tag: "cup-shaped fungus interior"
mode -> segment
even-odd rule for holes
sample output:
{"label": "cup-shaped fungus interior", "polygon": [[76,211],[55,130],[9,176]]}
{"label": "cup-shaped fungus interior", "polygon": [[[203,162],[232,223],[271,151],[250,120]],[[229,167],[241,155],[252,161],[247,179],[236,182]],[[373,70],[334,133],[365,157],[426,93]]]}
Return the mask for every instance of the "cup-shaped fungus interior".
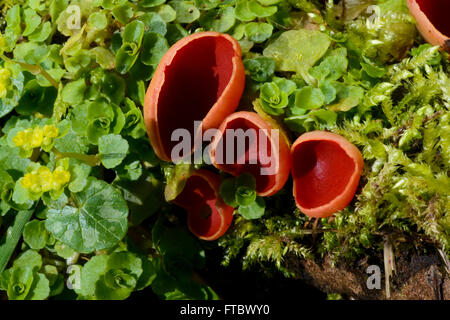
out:
{"label": "cup-shaped fungus interior", "polygon": [[[249,120],[242,118],[235,118],[228,122],[219,142],[215,150],[215,166],[237,177],[244,172],[252,174],[256,180],[256,192],[262,193],[274,186],[277,164],[273,162],[279,160],[272,156],[272,149],[271,140],[268,136],[269,132],[263,130]],[[262,168],[266,168],[267,172],[262,171]]]}
{"label": "cup-shaped fungus interior", "polygon": [[205,179],[200,176],[192,175],[194,176],[189,177],[181,194],[176,198],[175,203],[187,210],[188,214],[188,226],[195,235],[207,238],[216,234],[221,227],[223,218],[216,205],[216,196],[215,192],[209,183]]}
{"label": "cup-shaped fungus interior", "polygon": [[438,31],[447,36],[450,36],[450,25],[449,21],[450,7],[450,0],[415,0],[419,6],[421,11],[423,12]]}
{"label": "cup-shaped fungus interior", "polygon": [[159,94],[157,114],[157,121],[159,122],[160,134],[166,154],[170,155],[173,148],[178,142],[171,140],[172,133],[177,129],[187,129],[194,138],[194,121],[202,121],[220,97],[227,86],[233,73],[233,58],[235,54],[232,43],[224,37],[211,37],[201,37],[193,40],[178,50],[171,64],[166,67],[164,83]]}
{"label": "cup-shaped fungus interior", "polygon": [[309,209],[318,207],[327,204],[338,196],[343,193],[351,177],[355,170],[355,164],[353,160],[336,142],[323,140],[313,140],[304,142],[296,146],[293,153],[293,179],[296,186],[294,196],[299,204],[304,208]]}

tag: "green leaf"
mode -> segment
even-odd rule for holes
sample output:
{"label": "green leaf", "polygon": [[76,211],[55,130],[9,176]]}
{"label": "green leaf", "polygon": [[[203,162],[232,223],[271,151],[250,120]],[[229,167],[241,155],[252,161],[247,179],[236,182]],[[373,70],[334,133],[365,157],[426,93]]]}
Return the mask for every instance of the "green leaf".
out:
{"label": "green leaf", "polygon": [[135,20],[126,25],[124,29],[122,36],[123,43],[135,43],[139,49],[142,42],[143,36],[144,36],[145,26],[144,22],[143,22],[139,20]]}
{"label": "green leaf", "polygon": [[46,227],[53,235],[57,239],[80,253],[90,253],[96,250],[101,250],[110,248],[115,245],[125,236],[127,229],[127,223],[128,209],[125,201],[122,196],[114,187],[103,181],[90,177],[88,180],[88,184],[85,189],[79,193],[73,195],[74,201],[77,207],[67,206],[60,210],[50,209],[47,214]]}
{"label": "green leaf", "polygon": [[130,3],[125,2],[125,4],[114,7],[112,11],[113,16],[120,22],[124,24],[128,23],[129,21],[133,16],[134,15],[133,8]]}
{"label": "green leaf", "polygon": [[26,223],[29,221],[34,211],[32,210],[25,211],[19,211],[16,216],[12,225],[10,226],[0,242],[0,274],[3,272],[22,235],[22,233]]}
{"label": "green leaf", "polygon": [[270,6],[266,7],[261,5],[258,1],[254,0],[249,0],[248,3],[248,10],[258,18],[262,18],[269,17],[275,14],[278,10],[276,6]]}
{"label": "green leaf", "polygon": [[115,64],[115,57],[113,53],[109,50],[105,48],[101,47],[96,47],[89,50],[89,53],[93,56],[95,60],[102,68],[110,70],[114,68]]}
{"label": "green leaf", "polygon": [[337,80],[342,77],[342,75],[346,73],[348,64],[348,61],[346,57],[341,55],[330,55],[323,60],[318,66],[312,68],[309,72],[311,75],[319,81],[324,80]]}
{"label": "green leaf", "polygon": [[126,180],[122,179],[113,183],[120,189],[126,201],[130,211],[130,221],[132,225],[138,225],[158,211],[164,202],[164,187],[161,181],[151,174],[145,173],[136,181]]}
{"label": "green leaf", "polygon": [[246,219],[250,220],[253,219],[257,219],[261,218],[264,214],[265,210],[265,202],[263,198],[261,197],[257,197],[255,201],[250,204],[246,206],[239,206],[239,214]]}
{"label": "green leaf", "polygon": [[168,4],[174,8],[176,12],[176,22],[181,23],[191,23],[198,19],[200,16],[200,12],[194,5],[187,1],[181,1],[177,0],[179,1],[170,1]]}
{"label": "green leaf", "polygon": [[205,29],[224,33],[231,29],[235,23],[234,7],[224,7],[217,10],[210,10],[201,16],[199,20],[200,23]]}
{"label": "green leaf", "polygon": [[64,259],[66,259],[70,258],[76,253],[73,249],[66,245],[58,241],[55,244],[54,248],[56,252],[57,255]]}
{"label": "green leaf", "polygon": [[100,255],[94,256],[83,266],[81,272],[80,287],[78,290],[76,287],[76,291],[80,296],[81,298],[88,299],[93,299],[95,296],[96,284],[100,278],[104,274],[107,267],[108,255]]}
{"label": "green leaf", "polygon": [[267,40],[272,34],[273,30],[273,26],[267,23],[253,22],[251,22],[245,25],[245,34],[249,40],[253,41],[257,43],[261,43]]}
{"label": "green leaf", "polygon": [[71,162],[70,169],[71,179],[69,184],[68,187],[70,191],[75,193],[80,192],[84,189],[87,184],[87,179],[89,175],[91,172],[91,166],[88,165],[78,160],[72,159],[71,158]]}
{"label": "green leaf", "polygon": [[167,23],[175,21],[176,17],[176,11],[169,5],[168,5],[165,4],[158,7],[157,10],[158,15]]}
{"label": "green leaf", "polygon": [[52,31],[52,27],[50,22],[48,21],[44,23],[41,26],[31,34],[27,37],[30,41],[39,42],[44,42],[50,35]]}
{"label": "green leaf", "polygon": [[94,28],[98,30],[102,30],[106,28],[108,25],[108,20],[106,14],[102,12],[93,12],[89,17],[87,22],[89,27]]}
{"label": "green leaf", "polygon": [[135,43],[124,43],[117,53],[116,55],[115,66],[116,64],[116,69],[119,73],[124,74],[130,71],[131,67],[132,68],[139,56],[138,53],[138,48]]}
{"label": "green leaf", "polygon": [[151,32],[159,34],[162,36],[166,36],[167,30],[166,22],[158,13],[152,12],[148,12],[138,18],[140,20],[144,22],[146,30],[146,32]]}
{"label": "green leaf", "polygon": [[38,112],[47,116],[51,116],[53,112],[53,106],[57,96],[57,90],[53,87],[43,87],[39,85],[36,79],[32,79],[26,84],[24,88],[23,94],[18,103],[18,105],[15,109],[19,114],[24,115],[30,115],[34,113]]}
{"label": "green leaf", "polygon": [[64,87],[63,91],[62,92],[62,98],[63,102],[67,103],[73,106],[76,105],[80,104],[84,100],[84,96],[86,89],[86,83],[85,81],[82,77],[81,79],[67,83]]}
{"label": "green leaf", "polygon": [[38,270],[41,268],[42,264],[42,258],[40,254],[37,251],[33,250],[28,250],[24,252],[23,252],[18,256],[14,262],[13,267],[16,268],[25,267],[29,267],[33,269]]}
{"label": "green leaf", "polygon": [[322,92],[325,98],[325,103],[326,105],[330,103],[336,99],[337,95],[337,91],[335,87],[333,86],[331,82],[327,80],[324,80],[319,82],[319,88]]}
{"label": "green leaf", "polygon": [[191,164],[187,164],[181,163],[175,165],[167,179],[167,182],[164,194],[167,202],[174,200],[178,195],[182,192],[187,180],[194,170],[194,166]]}
{"label": "green leaf", "polygon": [[226,204],[234,208],[238,206],[238,204],[236,198],[236,190],[235,179],[233,178],[228,178],[222,181],[219,191],[222,198]]}
{"label": "green leaf", "polygon": [[252,204],[256,199],[256,190],[245,186],[241,186],[236,189],[236,200],[239,206],[248,206]]}
{"label": "green leaf", "polygon": [[236,178],[235,179],[235,183],[237,187],[241,187],[242,186],[247,187],[251,189],[256,189],[256,180],[254,176],[252,174],[248,173],[243,173]]}
{"label": "green leaf", "polygon": [[236,6],[235,9],[235,14],[236,18],[242,21],[248,22],[253,20],[256,18],[256,14],[255,14],[249,10],[249,6],[248,5],[249,1],[247,0],[237,0]]}
{"label": "green leaf", "polygon": [[37,28],[41,23],[41,18],[36,12],[36,11],[30,8],[24,9],[23,16],[25,24],[25,28],[23,32],[23,36],[28,36],[36,30]]}
{"label": "green leaf", "polygon": [[322,107],[325,102],[325,97],[321,90],[317,88],[314,88],[310,86],[306,86],[298,90],[295,97],[295,106],[304,109],[316,109]]}
{"label": "green leaf", "polygon": [[164,3],[165,3],[166,0],[141,0],[139,3],[141,6],[145,8],[150,7],[155,7],[160,5]]}
{"label": "green leaf", "polygon": [[27,223],[24,228],[23,232],[23,236],[24,240],[28,245],[32,249],[39,250],[44,248],[47,242],[48,233],[45,228],[45,221],[34,220]]}
{"label": "green leaf", "polygon": [[33,274],[33,270],[27,266],[23,268],[12,268],[9,283],[7,289],[8,298],[11,300],[25,300],[27,296],[31,289],[32,284],[34,279]]}
{"label": "green leaf", "polygon": [[357,106],[362,100],[364,95],[364,91],[361,87],[351,86],[344,86],[339,88],[338,93],[338,97],[339,101],[335,104],[329,106],[328,109],[335,111],[348,111],[353,108]]}
{"label": "green leaf", "polygon": [[165,53],[169,48],[167,41],[164,37],[156,33],[150,32],[145,35],[144,39],[143,48],[141,56],[141,60],[145,65],[156,66],[158,65],[161,59]]}
{"label": "green leaf", "polygon": [[284,32],[275,40],[266,47],[263,52],[264,56],[269,57],[274,59],[276,63],[276,70],[281,71],[286,71],[297,72],[302,75],[305,81],[311,84],[315,82],[308,73],[309,69],[326,53],[331,42],[327,35],[319,31],[315,30],[299,29],[301,30],[291,30]]}
{"label": "green leaf", "polygon": [[127,154],[129,146],[127,141],[119,135],[110,134],[103,136],[99,140],[99,152],[101,161],[104,166],[109,169],[118,166],[125,158]]}
{"label": "green leaf", "polygon": [[258,58],[248,59],[244,59],[244,66],[247,74],[249,74],[252,79],[258,82],[263,82],[267,81],[271,78],[275,71],[275,62],[273,59],[265,57],[256,57]]}

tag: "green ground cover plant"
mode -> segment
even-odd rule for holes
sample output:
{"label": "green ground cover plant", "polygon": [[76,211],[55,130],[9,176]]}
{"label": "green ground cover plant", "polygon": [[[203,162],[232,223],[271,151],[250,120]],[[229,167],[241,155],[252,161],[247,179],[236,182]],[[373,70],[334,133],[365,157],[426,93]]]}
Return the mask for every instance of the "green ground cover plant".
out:
{"label": "green ground cover plant", "polygon": [[[293,276],[284,263],[287,254],[308,260],[329,255],[336,261],[350,261],[382,250],[387,238],[396,250],[436,248],[448,257],[450,253],[450,87],[448,54],[424,42],[417,33],[404,0],[344,1],[270,0],[138,0],[5,0],[0,2],[0,287],[10,299],[127,299],[133,291],[152,290],[160,299],[218,299],[216,292],[197,278],[197,271],[204,267],[208,247],[223,247],[223,259],[216,264],[228,265],[232,259],[239,259],[244,269],[251,268]],[[366,165],[353,203],[333,217],[311,221],[296,208],[289,183],[277,195],[264,199],[256,197],[254,184],[226,176],[220,192],[227,203],[238,205],[233,224],[225,236],[212,244],[198,240],[187,230],[184,211],[170,203],[184,186],[180,181],[194,168],[159,161],[149,144],[142,115],[146,88],[163,54],[178,40],[191,33],[208,30],[231,34],[241,45],[248,80],[240,108],[256,111],[273,120],[293,142],[301,133],[319,129],[338,133],[359,147]],[[379,5],[380,16],[366,10],[370,5]]]}

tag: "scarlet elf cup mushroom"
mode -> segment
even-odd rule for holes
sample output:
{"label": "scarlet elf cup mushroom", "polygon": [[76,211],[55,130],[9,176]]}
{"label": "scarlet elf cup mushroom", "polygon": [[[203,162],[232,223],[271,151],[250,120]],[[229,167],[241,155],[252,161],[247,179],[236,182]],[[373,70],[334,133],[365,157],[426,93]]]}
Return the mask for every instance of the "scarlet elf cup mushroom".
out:
{"label": "scarlet elf cup mushroom", "polygon": [[218,175],[207,170],[199,169],[192,174],[187,180],[183,190],[173,202],[188,211],[188,226],[191,232],[201,239],[206,240],[215,240],[222,236],[227,231],[231,224],[233,215],[233,208],[225,204],[219,194],[221,181]]}
{"label": "scarlet elf cup mushroom", "polygon": [[[270,124],[262,118],[257,113],[242,111],[231,114],[223,121],[219,129],[220,135],[219,139],[214,139],[211,145],[210,152],[212,164],[217,168],[234,176],[238,176],[245,172],[252,174],[256,180],[256,191],[259,196],[270,196],[282,189],[288,179],[291,163],[290,151],[287,143]],[[240,132],[241,141],[229,141],[240,137],[235,132]],[[250,144],[244,143],[247,138]],[[227,146],[234,146],[231,150]],[[234,153],[230,156],[230,152]]]}
{"label": "scarlet elf cup mushroom", "polygon": [[406,0],[411,14],[415,19],[417,28],[426,41],[433,45],[441,47],[448,52],[450,52],[450,24],[449,20],[450,8],[450,0]]}
{"label": "scarlet elf cup mushroom", "polygon": [[322,218],[328,217],[347,206],[353,198],[357,188],[364,164],[360,151],[352,144],[342,136],[330,132],[320,131],[312,131],[302,135],[296,140],[291,149],[293,161],[292,174],[294,183],[293,192],[296,204],[303,213],[311,217]]}
{"label": "scarlet elf cup mushroom", "polygon": [[[174,131],[178,129],[187,129],[193,137],[211,128],[218,128],[223,119],[236,110],[245,86],[245,73],[239,43],[229,35],[215,32],[202,32],[195,33],[180,40],[169,49],[163,57],[156,70],[146,93],[144,109],[144,118],[149,138],[155,152],[161,160],[171,161],[171,152],[176,143],[171,138]],[[201,121],[200,132],[194,132],[193,125],[194,121]]]}

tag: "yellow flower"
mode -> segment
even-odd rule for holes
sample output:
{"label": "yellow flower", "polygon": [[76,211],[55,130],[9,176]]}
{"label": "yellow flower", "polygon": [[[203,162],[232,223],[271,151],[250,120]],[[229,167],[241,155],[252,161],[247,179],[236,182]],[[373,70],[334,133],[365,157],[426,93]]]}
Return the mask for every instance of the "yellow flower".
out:
{"label": "yellow flower", "polygon": [[26,131],[20,131],[22,132],[18,132],[16,136],[13,139],[14,144],[18,147],[24,146],[26,144],[27,140],[27,136]]}
{"label": "yellow flower", "polygon": [[42,191],[42,192],[46,192],[51,190],[52,188],[53,177],[52,173],[49,168],[45,166],[41,166],[38,170],[37,173]]}
{"label": "yellow flower", "polygon": [[11,75],[11,73],[8,69],[0,67],[0,82],[5,84],[6,85]]}
{"label": "yellow flower", "polygon": [[62,186],[69,182],[70,178],[70,173],[62,167],[60,166],[55,169],[53,173],[53,182],[58,185],[58,189]]}
{"label": "yellow flower", "polygon": [[33,180],[34,176],[32,173],[27,173],[23,178],[21,181],[22,186],[27,189],[30,189],[34,182]]}
{"label": "yellow flower", "polygon": [[35,170],[30,173],[26,173],[21,182],[22,186],[34,193],[41,193],[51,191],[53,190],[58,191],[66,184],[70,181],[70,173],[61,166],[57,167],[53,172],[46,166],[42,166]]}
{"label": "yellow flower", "polygon": [[51,125],[45,125],[44,128],[43,127],[45,137],[51,138],[55,138],[57,137],[59,133],[59,129],[55,126]]}
{"label": "yellow flower", "polygon": [[34,148],[40,147],[42,145],[44,138],[44,131],[42,128],[38,127],[34,128],[32,137],[30,143],[31,147]]}
{"label": "yellow flower", "polygon": [[7,92],[7,91],[6,87],[4,83],[0,82],[0,98],[4,98],[6,96]]}

